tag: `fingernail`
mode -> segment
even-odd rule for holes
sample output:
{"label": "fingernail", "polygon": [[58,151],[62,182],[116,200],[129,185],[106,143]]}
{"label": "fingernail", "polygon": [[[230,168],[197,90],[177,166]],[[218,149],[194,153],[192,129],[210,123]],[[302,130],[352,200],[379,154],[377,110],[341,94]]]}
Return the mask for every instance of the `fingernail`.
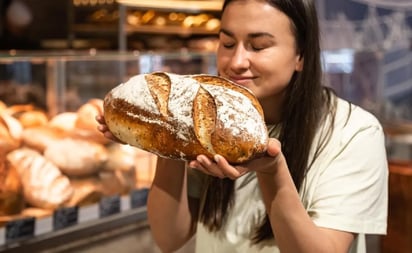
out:
{"label": "fingernail", "polygon": [[219,162],[220,158],[220,156],[218,155],[214,155],[214,160],[217,164]]}

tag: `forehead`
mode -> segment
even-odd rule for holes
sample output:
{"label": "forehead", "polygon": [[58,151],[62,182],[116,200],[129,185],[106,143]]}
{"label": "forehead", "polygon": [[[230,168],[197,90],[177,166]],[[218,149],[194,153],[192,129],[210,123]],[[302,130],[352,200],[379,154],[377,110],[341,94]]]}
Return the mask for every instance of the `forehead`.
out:
{"label": "forehead", "polygon": [[291,24],[287,15],[265,1],[259,0],[236,0],[229,3],[222,14],[221,22],[222,28],[232,30],[242,30],[259,31],[259,30],[268,32],[291,32]]}

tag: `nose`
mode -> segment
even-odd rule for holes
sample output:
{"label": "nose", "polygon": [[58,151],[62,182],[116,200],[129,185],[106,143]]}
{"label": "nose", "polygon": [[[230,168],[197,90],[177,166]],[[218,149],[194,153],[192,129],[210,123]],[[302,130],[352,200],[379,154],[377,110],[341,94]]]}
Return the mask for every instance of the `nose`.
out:
{"label": "nose", "polygon": [[232,57],[230,61],[230,68],[234,71],[238,72],[249,68],[250,63],[249,54],[248,52],[243,45],[239,44],[234,51]]}

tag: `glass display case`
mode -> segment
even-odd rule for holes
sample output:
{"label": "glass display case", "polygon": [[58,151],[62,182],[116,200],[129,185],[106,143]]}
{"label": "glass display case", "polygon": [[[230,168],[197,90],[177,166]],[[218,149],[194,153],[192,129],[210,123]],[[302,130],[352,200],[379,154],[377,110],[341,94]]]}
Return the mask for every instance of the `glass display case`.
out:
{"label": "glass display case", "polygon": [[[145,209],[145,199],[154,174],[155,158],[153,154],[129,146],[107,141],[97,130],[97,123],[91,113],[95,113],[92,101],[101,101],[109,90],[137,74],[159,71],[166,71],[181,74],[205,73],[216,74],[214,54],[183,51],[164,54],[160,53],[118,52],[88,50],[90,51],[44,52],[4,52],[0,57],[0,128],[9,115],[15,116],[14,134],[9,136],[18,144],[6,151],[8,162],[12,164],[14,154],[26,156],[27,160],[21,160],[10,166],[0,159],[0,174],[8,177],[0,177],[0,251],[17,252],[63,246],[75,245],[87,234],[99,234],[95,240],[99,240],[108,228],[113,232],[102,237],[108,238],[119,230],[121,234],[125,226],[134,231],[147,229]],[[50,207],[41,202],[32,200],[30,187],[44,187],[43,192],[60,198],[54,186],[69,192],[69,198],[59,201],[57,206]],[[88,156],[88,162],[102,161],[94,172],[78,175],[63,169],[67,165],[83,163],[85,155],[99,145],[98,156]],[[48,120],[27,125],[22,116],[26,112],[36,112],[46,113]],[[65,185],[42,182],[46,175],[58,175],[64,179]],[[49,164],[56,157],[70,157],[66,164]],[[18,187],[9,187],[3,183],[4,178],[12,180]],[[66,149],[49,156],[48,150],[52,151],[59,146]],[[84,115],[92,124],[87,126],[80,123]],[[32,177],[25,177],[24,172],[34,170]],[[51,167],[56,168],[50,173],[42,170]],[[88,166],[83,165],[79,169],[85,173]],[[36,154],[28,153],[25,148],[36,151]],[[18,173],[12,173],[14,164]],[[131,221],[136,222],[132,227],[128,226]],[[0,155],[5,151],[0,145]],[[13,195],[20,201],[13,202]],[[81,148],[87,142],[90,147]],[[15,123],[17,118],[20,122],[19,126]],[[30,178],[37,178],[37,184]],[[22,169],[23,163],[28,169]]]}
{"label": "glass display case", "polygon": [[180,74],[207,73],[215,74],[215,55],[211,53],[190,52],[183,50],[171,53],[151,53],[104,51],[89,50],[84,52],[72,51],[55,53],[49,52],[24,52],[20,53],[12,52],[0,54],[0,100],[9,105],[15,104],[32,103],[37,107],[47,110],[50,116],[65,111],[74,111],[91,98],[102,98],[110,89],[137,74],[158,71],[167,71]]}

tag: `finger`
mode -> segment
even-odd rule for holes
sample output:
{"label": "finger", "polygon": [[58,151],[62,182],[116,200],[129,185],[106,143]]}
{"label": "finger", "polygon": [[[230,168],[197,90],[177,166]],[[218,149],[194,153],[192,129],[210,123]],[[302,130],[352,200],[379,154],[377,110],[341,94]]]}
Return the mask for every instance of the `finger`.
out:
{"label": "finger", "polygon": [[228,177],[233,180],[243,175],[248,171],[246,168],[240,167],[234,167],[228,163],[226,159],[222,156],[220,155],[216,155],[215,154],[214,159],[219,168],[221,169],[222,173]]}
{"label": "finger", "polygon": [[101,124],[106,124],[105,121],[105,117],[104,119],[103,115],[97,115],[95,118],[98,123]]}
{"label": "finger", "polygon": [[216,176],[216,175],[203,167],[199,162],[195,161],[191,161],[189,164],[189,168],[197,170],[205,174],[212,176]]}
{"label": "finger", "polygon": [[106,126],[108,125],[98,125],[97,128],[99,131],[104,133],[105,132],[109,131],[108,127]]}
{"label": "finger", "polygon": [[199,155],[197,158],[197,161],[201,167],[212,175],[221,178],[225,178],[226,176],[220,168],[207,157],[203,155]]}

